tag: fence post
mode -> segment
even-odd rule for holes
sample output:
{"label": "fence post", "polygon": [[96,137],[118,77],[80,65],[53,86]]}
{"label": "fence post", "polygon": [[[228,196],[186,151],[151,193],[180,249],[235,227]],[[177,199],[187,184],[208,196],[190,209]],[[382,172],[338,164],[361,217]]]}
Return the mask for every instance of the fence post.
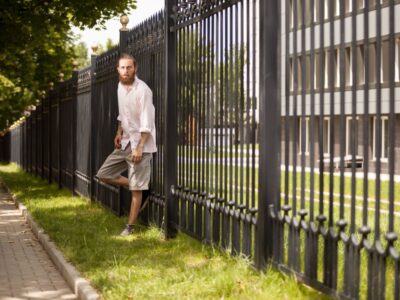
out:
{"label": "fence post", "polygon": [[95,190],[94,188],[95,184],[94,178],[95,172],[94,168],[95,164],[95,146],[94,133],[96,129],[93,114],[93,109],[96,105],[95,100],[95,94],[94,92],[95,88],[96,66],[97,54],[96,54],[98,47],[97,45],[92,45],[91,66],[90,74],[91,82],[91,98],[90,109],[91,113],[90,144],[90,198],[93,202],[94,198],[94,194]]}
{"label": "fence post", "polygon": [[129,20],[128,16],[124,15],[123,14],[120,18],[120,22],[122,26],[120,29],[120,39],[119,48],[120,54],[125,53],[127,48],[128,32],[127,25],[129,21]]}
{"label": "fence post", "polygon": [[[41,128],[40,126],[41,134],[41,173],[40,175],[43,180],[44,178],[44,151],[45,145],[44,138],[45,140],[44,131],[44,110],[45,100],[45,96],[43,96],[41,103],[41,111],[40,109],[41,117]],[[48,94],[48,93],[49,92],[45,93]]]}
{"label": "fence post", "polygon": [[72,131],[72,171],[71,169],[72,177],[72,195],[77,195],[75,192],[75,188],[76,182],[75,178],[76,164],[76,148],[77,148],[76,144],[77,144],[76,140],[77,118],[76,116],[77,112],[77,102],[78,96],[77,98],[78,82],[78,64],[75,60],[73,63],[74,70],[72,76]]}
{"label": "fence post", "polygon": [[23,161],[22,165],[24,170],[27,171],[27,148],[28,146],[26,136],[27,138],[27,132],[26,134],[27,128],[27,118],[25,117],[23,124]]}
{"label": "fence post", "polygon": [[63,83],[64,74],[60,72],[59,76],[60,82],[57,86],[57,99],[58,103],[57,108],[57,121],[58,141],[58,163],[58,188],[61,189],[62,185],[61,180],[62,176],[61,159],[62,159],[61,154],[61,90],[63,86],[62,81]]}
{"label": "fence post", "polygon": [[[120,36],[119,51],[120,55],[126,52],[127,48],[127,41],[128,33],[127,24],[129,23],[129,19],[127,15],[122,15],[120,18],[120,22],[122,26],[119,30],[120,30]],[[117,211],[118,209],[118,215],[121,216],[122,214],[122,210],[121,205],[123,202],[123,188],[124,187],[120,186],[118,187],[119,199],[118,206]]]}
{"label": "fence post", "polygon": [[269,207],[276,204],[279,199],[280,183],[279,155],[280,129],[280,113],[278,87],[278,37],[280,24],[279,11],[278,7],[279,1],[267,0],[269,1],[260,1],[260,17],[259,21],[260,29],[259,37],[260,43],[260,91],[260,113],[259,111],[260,129],[259,188],[259,198],[255,252],[255,263],[257,268],[264,268],[271,256],[272,242],[273,244],[271,225],[269,214]]}
{"label": "fence post", "polygon": [[164,218],[165,234],[167,238],[172,238],[176,236],[177,212],[178,208],[176,199],[171,190],[173,186],[176,186],[177,178],[177,134],[176,130],[177,126],[176,83],[176,31],[170,31],[170,27],[175,23],[172,17],[173,9],[177,4],[177,0],[165,0],[165,81],[165,96],[166,96],[164,109],[165,121],[164,137],[169,137],[164,139],[165,143],[163,151],[164,161],[164,172],[165,184],[164,189],[165,197]]}
{"label": "fence post", "polygon": [[54,96],[54,83],[50,82],[50,90],[53,92],[49,93],[48,108],[48,129],[49,127],[48,133],[49,131],[48,138],[48,142],[47,147],[48,145],[48,183],[51,184],[52,182],[52,132],[52,118],[54,117],[52,114],[52,108],[51,110],[52,103]]}

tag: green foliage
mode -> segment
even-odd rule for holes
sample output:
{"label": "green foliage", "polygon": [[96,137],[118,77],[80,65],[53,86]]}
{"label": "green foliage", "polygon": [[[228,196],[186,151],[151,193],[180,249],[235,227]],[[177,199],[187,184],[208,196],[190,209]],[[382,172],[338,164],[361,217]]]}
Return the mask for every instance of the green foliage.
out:
{"label": "green foliage", "polygon": [[74,46],[74,53],[76,57],[76,61],[78,65],[78,69],[81,69],[88,66],[90,63],[89,57],[88,54],[88,50],[87,46],[85,42],[79,42],[78,44]]}
{"label": "green foliage", "polygon": [[65,256],[100,291],[102,299],[312,299],[330,299],[302,285],[298,284],[295,280],[269,268],[264,274],[253,270],[249,261],[239,257],[233,257],[181,234],[174,240],[164,240],[159,229],[152,227],[137,226],[136,231],[132,236],[126,237],[117,236],[126,221],[114,215],[108,210],[85,199],[71,196],[69,191],[58,189],[56,185],[48,185],[45,181],[26,174],[14,165],[2,165],[0,169],[0,175],[10,188],[25,205],[36,221],[46,232]]}
{"label": "green foliage", "polygon": [[[246,101],[246,97],[244,72],[246,63],[246,47],[242,44],[229,45],[226,49],[222,50],[213,41],[209,41],[207,36],[196,30],[192,30],[178,36],[178,51],[177,55],[178,67],[178,79],[180,100],[178,104],[182,120],[178,120],[179,126],[180,141],[185,144],[195,144],[200,128],[200,123],[209,128],[221,126],[234,127],[239,132],[239,123],[250,123],[249,117],[251,112],[250,101]],[[239,133],[232,142],[239,143]]]}
{"label": "green foliage", "polygon": [[99,44],[97,45],[98,47],[97,52],[96,50],[97,55],[100,55],[117,46],[118,45],[114,44],[111,38],[107,38],[107,39],[104,45],[103,44]]}
{"label": "green foliage", "polygon": [[[17,85],[6,77],[0,73],[0,128],[4,128],[10,125],[14,121],[10,116],[16,115],[20,114],[28,103],[24,100],[32,98],[31,92],[26,88]],[[21,100],[12,105],[14,99],[19,99]]]}
{"label": "green foliage", "polygon": [[44,93],[48,88],[50,82],[58,82],[59,73],[63,73],[66,80],[72,73],[72,62],[77,56],[74,50],[71,29],[73,25],[81,28],[88,27],[103,28],[106,20],[123,13],[136,7],[136,0],[102,0],[73,1],[57,0],[52,1],[26,0],[15,1],[8,0],[0,2],[0,52],[1,88],[2,97],[0,103],[0,131],[20,117],[26,106],[36,103],[42,99]]}
{"label": "green foliage", "polygon": [[118,45],[114,44],[111,38],[107,38],[105,46],[106,50],[107,51],[115,47],[116,46]]}

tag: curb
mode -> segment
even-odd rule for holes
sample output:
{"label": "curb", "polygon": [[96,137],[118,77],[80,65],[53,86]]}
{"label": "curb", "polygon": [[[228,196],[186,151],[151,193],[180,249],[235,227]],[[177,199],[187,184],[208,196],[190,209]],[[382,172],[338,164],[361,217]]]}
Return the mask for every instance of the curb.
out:
{"label": "curb", "polygon": [[26,208],[9,189],[3,181],[1,185],[5,188],[6,192],[10,194],[15,205],[17,207],[35,235],[57,268],[77,297],[82,300],[96,300],[100,299],[100,296],[94,288],[90,285],[89,281],[82,277],[81,275],[73,265],[67,262],[62,254],[44,231],[43,229],[38,226]]}

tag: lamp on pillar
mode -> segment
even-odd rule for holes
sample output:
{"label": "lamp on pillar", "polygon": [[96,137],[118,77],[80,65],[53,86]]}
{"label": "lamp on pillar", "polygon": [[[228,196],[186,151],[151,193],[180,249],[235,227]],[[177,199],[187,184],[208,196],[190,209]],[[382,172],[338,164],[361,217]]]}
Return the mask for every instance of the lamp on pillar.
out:
{"label": "lamp on pillar", "polygon": [[95,44],[92,44],[91,49],[92,51],[92,55],[97,55],[97,51],[99,47],[97,43],[93,43]]}
{"label": "lamp on pillar", "polygon": [[78,69],[79,64],[77,60],[73,60],[72,64],[73,66],[73,70],[75,71],[79,70]]}

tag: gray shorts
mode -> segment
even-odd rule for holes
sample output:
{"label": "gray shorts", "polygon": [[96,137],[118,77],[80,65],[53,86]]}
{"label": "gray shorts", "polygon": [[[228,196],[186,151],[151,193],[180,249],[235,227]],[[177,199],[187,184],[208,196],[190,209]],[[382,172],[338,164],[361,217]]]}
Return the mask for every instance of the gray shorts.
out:
{"label": "gray shorts", "polygon": [[150,178],[151,174],[151,165],[152,153],[144,153],[140,162],[132,162],[132,152],[129,144],[124,150],[119,149],[115,149],[106,159],[103,164],[98,171],[96,175],[99,178],[112,179],[116,179],[126,170],[128,170],[129,190],[147,190],[149,187]]}

